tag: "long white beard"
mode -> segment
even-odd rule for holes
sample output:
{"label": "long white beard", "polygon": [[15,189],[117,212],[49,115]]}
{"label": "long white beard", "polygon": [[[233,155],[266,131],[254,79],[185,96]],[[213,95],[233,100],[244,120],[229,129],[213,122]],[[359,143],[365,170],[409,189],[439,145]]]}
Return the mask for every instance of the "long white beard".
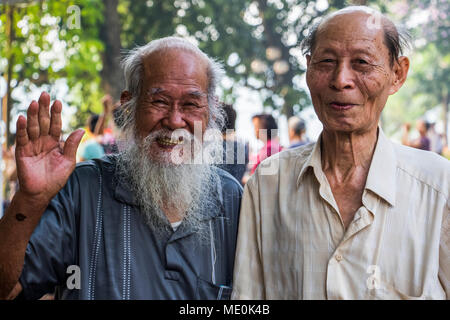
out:
{"label": "long white beard", "polygon": [[[194,229],[200,237],[205,237],[206,231],[201,220],[205,210],[217,210],[212,193],[217,189],[219,178],[213,166],[208,163],[196,164],[174,164],[170,162],[168,152],[163,155],[154,153],[152,146],[158,134],[157,132],[138,142],[129,144],[118,157],[117,168],[119,175],[126,179],[146,221],[153,231],[159,235],[166,234],[172,230],[164,210],[168,210],[173,214],[183,219],[182,224]],[[215,149],[210,146],[210,150]]]}

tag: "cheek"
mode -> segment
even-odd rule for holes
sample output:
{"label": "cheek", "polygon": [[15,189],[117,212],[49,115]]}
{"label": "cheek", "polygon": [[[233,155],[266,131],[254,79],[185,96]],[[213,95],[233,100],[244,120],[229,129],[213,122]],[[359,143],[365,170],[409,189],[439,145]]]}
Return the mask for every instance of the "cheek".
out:
{"label": "cheek", "polygon": [[365,119],[371,121],[378,118],[386,103],[388,95],[388,82],[385,76],[361,75],[358,84],[361,92],[365,97],[366,102],[366,106],[364,109]]}
{"label": "cheek", "polygon": [[311,92],[311,95],[315,95],[316,93],[320,93],[320,92],[323,88],[328,86],[329,74],[329,73],[318,70],[317,71],[315,67],[310,67],[306,74],[306,81],[307,85]]}
{"label": "cheek", "polygon": [[137,130],[140,135],[146,136],[154,130],[157,126],[158,122],[160,122],[161,118],[160,116],[159,116],[153,112],[140,110],[136,114],[136,126]]}
{"label": "cheek", "polygon": [[322,109],[322,105],[321,101],[324,93],[327,92],[328,84],[328,77],[322,72],[309,72],[306,76],[307,85],[310,91],[310,94],[314,110],[319,119],[323,121]]}
{"label": "cheek", "polygon": [[184,119],[188,125],[191,132],[192,133],[194,133],[194,129],[197,128],[201,128],[202,132],[202,133],[206,131],[208,125],[209,119],[209,114],[207,111],[199,110],[200,111],[196,111],[188,112],[188,113],[184,115]]}
{"label": "cheek", "polygon": [[376,99],[379,97],[383,96],[383,92],[389,87],[390,82],[390,78],[389,73],[385,71],[383,67],[377,67],[374,71],[366,73],[362,73],[357,76],[357,84],[363,94],[369,99]]}

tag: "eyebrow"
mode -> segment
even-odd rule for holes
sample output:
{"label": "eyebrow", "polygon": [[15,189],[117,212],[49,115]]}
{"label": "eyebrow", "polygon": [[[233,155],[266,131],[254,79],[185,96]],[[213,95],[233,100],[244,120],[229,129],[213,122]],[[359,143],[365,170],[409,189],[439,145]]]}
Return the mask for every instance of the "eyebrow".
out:
{"label": "eyebrow", "polygon": [[206,95],[208,94],[198,91],[194,91],[190,92],[187,94],[196,98],[200,98],[208,96]]}
{"label": "eyebrow", "polygon": [[[365,55],[369,57],[375,58],[375,54],[370,50],[361,48],[355,48],[352,50],[352,54],[361,54]],[[333,55],[337,54],[335,50],[332,48],[325,48],[319,52],[321,53],[319,54],[333,54]]]}
{"label": "eyebrow", "polygon": [[163,92],[164,92],[164,90],[160,88],[151,88],[146,91],[150,94],[157,94]]}
{"label": "eyebrow", "polygon": [[[186,94],[195,98],[199,98],[206,97],[207,95],[207,94],[197,90],[194,90],[189,92]],[[157,88],[150,88],[148,91],[148,93],[152,95],[166,92],[164,89],[156,87]]]}

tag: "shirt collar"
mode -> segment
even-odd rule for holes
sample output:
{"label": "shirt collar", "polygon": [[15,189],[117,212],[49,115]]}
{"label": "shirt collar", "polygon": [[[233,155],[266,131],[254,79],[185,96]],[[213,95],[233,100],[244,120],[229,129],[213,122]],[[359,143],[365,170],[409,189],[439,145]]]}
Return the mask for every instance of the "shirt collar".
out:
{"label": "shirt collar", "polygon": [[[393,206],[395,205],[396,195],[396,170],[397,164],[395,152],[391,142],[387,138],[380,127],[378,129],[378,137],[377,142],[369,170],[365,188],[373,192]],[[322,172],[321,159],[321,146],[322,134],[315,145],[311,153],[301,168],[297,181],[297,188],[298,188],[305,173],[309,167],[313,168],[315,174],[319,181],[322,174],[317,173]]]}
{"label": "shirt collar", "polygon": [[378,131],[378,138],[368,175],[365,189],[370,190],[388,202],[391,206],[395,206],[396,196],[396,175],[397,161],[394,149],[391,141],[388,140],[379,126]]}
{"label": "shirt collar", "polygon": [[[297,181],[297,188],[298,188],[301,182],[302,178],[309,167],[313,168],[316,172],[316,170],[322,171],[321,162],[321,143],[322,135],[320,135],[317,142],[315,143],[312,151],[303,165],[300,170]],[[317,173],[315,177],[318,177]]]}

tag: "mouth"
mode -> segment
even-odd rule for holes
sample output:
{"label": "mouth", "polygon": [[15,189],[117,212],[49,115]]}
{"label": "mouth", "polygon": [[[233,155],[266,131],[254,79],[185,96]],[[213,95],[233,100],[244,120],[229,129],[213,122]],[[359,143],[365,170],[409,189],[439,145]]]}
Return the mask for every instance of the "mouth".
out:
{"label": "mouth", "polygon": [[348,102],[340,102],[334,101],[330,103],[329,102],[330,107],[335,110],[339,111],[343,111],[348,110],[358,105]]}
{"label": "mouth", "polygon": [[162,147],[166,148],[170,148],[183,144],[183,139],[181,136],[179,139],[175,140],[170,138],[164,137],[158,137],[156,140],[158,144]]}

